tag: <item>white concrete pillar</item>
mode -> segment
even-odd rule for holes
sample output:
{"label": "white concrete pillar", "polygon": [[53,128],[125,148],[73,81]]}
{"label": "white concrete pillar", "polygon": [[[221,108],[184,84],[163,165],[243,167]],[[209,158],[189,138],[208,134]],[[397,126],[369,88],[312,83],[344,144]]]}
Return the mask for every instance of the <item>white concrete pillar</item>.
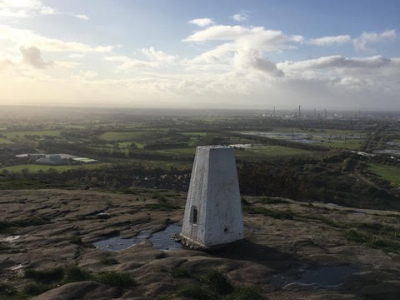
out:
{"label": "white concrete pillar", "polygon": [[243,220],[241,206],[241,202],[234,151],[231,147],[212,146],[197,147],[183,221],[182,231],[180,237],[183,243],[194,248],[210,248],[243,239],[244,235],[243,230]]}

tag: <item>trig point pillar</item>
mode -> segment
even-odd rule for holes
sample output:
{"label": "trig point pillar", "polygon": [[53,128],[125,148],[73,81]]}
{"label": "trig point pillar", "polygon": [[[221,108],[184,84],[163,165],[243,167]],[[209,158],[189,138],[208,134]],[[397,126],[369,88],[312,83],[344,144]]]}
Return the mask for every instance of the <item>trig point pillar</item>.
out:
{"label": "trig point pillar", "polygon": [[212,248],[236,241],[244,238],[243,229],[243,220],[241,206],[241,202],[234,151],[231,147],[212,146],[197,147],[192,173],[184,216],[182,230],[180,237],[182,243],[194,248]]}

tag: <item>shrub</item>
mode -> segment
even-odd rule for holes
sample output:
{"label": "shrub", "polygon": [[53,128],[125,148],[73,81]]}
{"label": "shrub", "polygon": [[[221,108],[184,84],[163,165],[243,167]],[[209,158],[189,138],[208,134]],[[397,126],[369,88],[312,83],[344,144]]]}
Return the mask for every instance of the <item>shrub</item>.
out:
{"label": "shrub", "polygon": [[191,277],[191,275],[187,269],[181,268],[173,268],[170,273],[171,273],[174,278],[187,278]]}
{"label": "shrub", "polygon": [[218,271],[212,271],[205,275],[203,279],[205,283],[207,283],[211,290],[219,294],[224,295],[231,293],[233,291],[233,287],[228,281],[225,275],[224,275]]}
{"label": "shrub", "polygon": [[77,266],[73,266],[66,269],[65,274],[64,280],[66,283],[83,281],[92,279],[92,276],[88,271],[84,270]]}
{"label": "shrub", "polygon": [[23,287],[23,293],[30,296],[35,296],[43,293],[51,289],[50,287],[42,284],[32,283],[31,283]]}
{"label": "shrub", "polygon": [[73,244],[79,245],[83,245],[84,244],[81,238],[77,236],[76,236],[72,238],[71,238],[70,242]]}
{"label": "shrub", "polygon": [[262,207],[248,207],[244,210],[246,211],[250,214],[262,214],[262,215],[271,217],[277,219],[287,219],[291,220],[293,219],[295,215],[290,211],[285,211],[273,210]]}
{"label": "shrub", "polygon": [[258,290],[253,288],[247,287],[240,287],[242,288],[238,288],[230,297],[227,298],[230,300],[267,300],[267,298],[263,297]]}
{"label": "shrub", "polygon": [[214,295],[210,293],[199,287],[191,286],[193,287],[188,287],[182,290],[178,293],[178,296],[184,297],[197,300],[216,300],[219,298]]}
{"label": "shrub", "polygon": [[0,283],[0,296],[12,296],[16,294],[17,292],[14,287],[8,284],[2,283]]}
{"label": "shrub", "polygon": [[114,258],[110,257],[106,257],[100,260],[101,265],[102,264],[105,265],[112,265],[119,264],[119,262]]}
{"label": "shrub", "polygon": [[121,287],[126,287],[134,285],[135,283],[131,277],[131,275],[127,273],[106,272],[102,272],[102,273],[97,274],[94,279],[98,282],[112,286]]}
{"label": "shrub", "polygon": [[24,274],[26,278],[34,279],[36,281],[43,283],[49,283],[58,282],[62,280],[64,276],[64,270],[61,268],[52,268],[54,269],[40,270],[27,269]]}

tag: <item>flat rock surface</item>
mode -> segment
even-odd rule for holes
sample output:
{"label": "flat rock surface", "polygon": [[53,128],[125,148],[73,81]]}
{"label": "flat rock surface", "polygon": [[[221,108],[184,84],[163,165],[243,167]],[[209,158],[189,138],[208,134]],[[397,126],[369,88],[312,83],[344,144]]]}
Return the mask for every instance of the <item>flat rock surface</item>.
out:
{"label": "flat rock surface", "polygon": [[[0,283],[12,286],[17,291],[23,291],[30,284],[35,283],[35,279],[26,278],[25,273],[27,269],[44,270],[60,267],[65,268],[76,265],[93,275],[103,272],[129,273],[135,282],[130,286],[118,287],[89,280],[85,281],[55,284],[51,289],[29,297],[38,300],[101,299],[184,299],[176,294],[181,288],[201,284],[200,278],[210,270],[220,270],[235,287],[246,286],[258,289],[267,299],[397,299],[400,294],[400,256],[396,247],[399,238],[382,232],[373,231],[374,236],[381,236],[385,243],[380,240],[375,243],[349,238],[348,233],[353,229],[365,234],[376,224],[385,225],[380,230],[390,229],[398,232],[400,225],[400,215],[394,212],[354,209],[318,204],[303,203],[282,199],[268,203],[257,198],[246,198],[250,204],[244,208],[245,240],[232,244],[217,252],[211,253],[186,249],[155,249],[152,245],[151,234],[163,230],[172,223],[181,223],[186,194],[171,193],[160,202],[160,191],[140,190],[135,194],[124,195],[91,191],[33,190],[29,191],[1,191],[0,200],[1,229],[0,234]],[[111,237],[133,238],[145,231],[148,235],[131,247],[121,251],[108,251],[95,248],[92,243]],[[171,204],[171,208],[165,209],[165,203]],[[364,227],[359,224],[370,224]]]}

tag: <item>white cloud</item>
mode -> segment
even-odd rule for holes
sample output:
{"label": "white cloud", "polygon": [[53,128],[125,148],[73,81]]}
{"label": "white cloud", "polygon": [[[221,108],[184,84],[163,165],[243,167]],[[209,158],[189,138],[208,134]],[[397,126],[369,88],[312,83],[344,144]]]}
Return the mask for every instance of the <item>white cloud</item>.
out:
{"label": "white cloud", "polygon": [[242,11],[238,13],[233,15],[232,18],[234,20],[238,22],[242,22],[247,21],[249,16],[249,12],[247,11]]}
{"label": "white cloud", "polygon": [[277,66],[266,57],[264,52],[277,51],[277,52],[296,47],[291,43],[298,43],[305,39],[301,36],[285,36],[281,31],[267,30],[262,27],[255,27],[233,26],[217,25],[196,32],[184,40],[188,42],[220,41],[224,43],[190,60],[185,61],[186,68],[189,70],[196,69],[206,69],[209,64],[208,69],[220,70],[224,70],[229,66],[234,70],[250,76],[251,73],[258,72],[275,77],[281,77],[285,74],[276,67]]}
{"label": "white cloud", "polygon": [[191,42],[199,42],[217,40],[227,41],[236,39],[244,36],[253,34],[264,30],[263,27],[257,27],[252,29],[240,26],[217,25],[215,26],[209,27],[203,30],[196,32],[185,39],[184,41]]}
{"label": "white cloud", "polygon": [[95,52],[102,53],[111,52],[113,48],[112,46],[95,46],[95,47],[85,44],[77,42],[67,42],[62,40],[49,38],[40,35],[33,32],[33,31],[14,28],[4,25],[0,25],[0,36],[2,40],[6,40],[11,42],[19,46],[35,46],[39,48],[43,51],[58,52],[83,52],[81,53]]}
{"label": "white cloud", "polygon": [[44,69],[52,64],[52,62],[48,62],[46,63],[42,58],[40,49],[39,49],[35,47],[28,47],[30,48],[21,47],[20,50],[21,53],[23,58],[23,62],[28,64],[34,68],[40,69]]}
{"label": "white cloud", "polygon": [[396,39],[397,35],[396,31],[393,29],[391,30],[387,30],[381,33],[371,32],[366,32],[362,33],[360,37],[354,40],[354,45],[357,50],[368,50],[368,44],[373,43],[375,43],[383,41],[392,41]]}
{"label": "white cloud", "polygon": [[286,49],[290,49],[294,47],[291,43],[297,43],[302,40],[302,36],[285,36],[281,31],[271,30],[267,30],[263,27],[252,27],[220,25],[215,25],[202,30],[197,31],[185,39],[183,40],[186,42],[227,41],[234,41],[237,47],[242,48],[240,47],[252,48],[265,51],[280,51]]}
{"label": "white cloud", "polygon": [[318,46],[330,46],[334,44],[341,44],[350,43],[352,40],[350,36],[348,35],[340,35],[336,36],[327,36],[310,40],[309,43]]}
{"label": "white cloud", "polygon": [[69,58],[78,59],[82,59],[86,57],[86,55],[84,54],[76,53],[72,53],[74,54],[69,54],[68,56]]}
{"label": "white cloud", "polygon": [[82,20],[87,21],[90,19],[87,15],[83,14],[73,14],[73,16],[77,18]]}
{"label": "white cloud", "polygon": [[148,61],[136,59],[124,56],[112,56],[108,57],[105,57],[104,60],[112,62],[116,62],[123,63],[117,67],[117,71],[124,72],[129,72],[134,70],[141,69],[155,68],[160,66],[159,62],[152,61]]}
{"label": "white cloud", "polygon": [[376,56],[364,58],[348,58],[340,56],[329,56],[327,57],[322,57],[315,59],[299,61],[300,62],[288,62],[288,61],[278,64],[278,67],[283,69],[290,70],[299,70],[322,69],[332,69],[336,68],[341,69],[372,69],[384,67],[392,62],[392,60],[381,56]]}
{"label": "white cloud", "polygon": [[105,57],[104,60],[114,62],[126,62],[130,60],[130,58],[125,56],[107,56],[109,57]]}
{"label": "white cloud", "polygon": [[206,18],[201,18],[197,19],[194,19],[188,22],[191,24],[198,25],[196,26],[202,27],[206,27],[214,24],[214,21],[212,19]]}
{"label": "white cloud", "polygon": [[55,9],[48,6],[43,6],[40,10],[40,14],[43,15],[55,15],[60,13]]}
{"label": "white cloud", "polygon": [[251,69],[263,72],[276,77],[281,77],[285,74],[281,70],[277,69],[276,65],[268,59],[263,57],[261,52],[256,50],[242,49],[239,49],[235,55],[234,60],[234,65],[237,69],[242,70],[247,70]]}
{"label": "white cloud", "polygon": [[117,71],[129,72],[136,69],[161,68],[172,64],[176,61],[176,56],[166,54],[162,51],[157,50],[153,47],[148,48],[144,48],[139,51],[147,58],[147,60],[143,60],[135,58],[131,58],[126,56],[108,56],[103,59],[111,62],[116,62],[123,63],[117,67]]}
{"label": "white cloud", "polygon": [[85,20],[89,20],[88,16],[81,14],[67,13],[63,13],[52,7],[45,5],[42,1],[38,0],[0,0],[0,16],[6,18],[25,18],[34,17],[40,15],[52,15],[63,14]]}
{"label": "white cloud", "polygon": [[130,59],[130,60],[125,62],[117,68],[118,71],[129,72],[136,69],[144,69],[157,67],[160,65],[156,62],[152,62],[141,60],[134,59]]}
{"label": "white cloud", "polygon": [[165,52],[155,50],[154,47],[149,47],[151,48],[145,48],[141,49],[141,51],[149,60],[154,61],[161,62],[159,63],[169,64],[173,63],[176,59],[176,56],[166,54]]}

